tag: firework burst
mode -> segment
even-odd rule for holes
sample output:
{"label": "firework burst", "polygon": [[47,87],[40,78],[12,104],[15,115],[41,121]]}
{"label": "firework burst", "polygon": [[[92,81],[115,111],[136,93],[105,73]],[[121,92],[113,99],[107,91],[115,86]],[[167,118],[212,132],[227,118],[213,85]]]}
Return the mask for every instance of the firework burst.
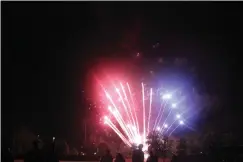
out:
{"label": "firework burst", "polygon": [[186,125],[184,116],[185,112],[181,112],[180,106],[183,101],[183,97],[179,96],[177,90],[169,92],[163,88],[157,89],[152,88],[147,86],[143,83],[138,86],[132,88],[129,83],[123,83],[119,81],[113,82],[108,86],[101,85],[103,92],[103,99],[106,106],[105,114],[106,114],[103,118],[104,124],[109,126],[121,139],[125,144],[131,147],[134,143],[135,145],[142,144],[145,146],[144,149],[147,149],[146,138],[151,131],[158,131],[165,135],[169,136],[181,125]]}

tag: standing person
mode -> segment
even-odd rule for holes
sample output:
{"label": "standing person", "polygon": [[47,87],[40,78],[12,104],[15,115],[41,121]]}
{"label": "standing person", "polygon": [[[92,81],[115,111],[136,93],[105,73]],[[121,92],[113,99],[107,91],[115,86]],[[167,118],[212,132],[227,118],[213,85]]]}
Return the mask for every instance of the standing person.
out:
{"label": "standing person", "polygon": [[134,150],[132,156],[132,162],[144,162],[144,152],[142,150],[143,146],[141,143],[138,147],[138,150]]}
{"label": "standing person", "polygon": [[42,151],[40,150],[39,145],[39,141],[37,140],[33,142],[33,150],[32,150],[25,155],[24,162],[43,162],[44,160],[44,156]]}
{"label": "standing person", "polygon": [[101,157],[101,158],[100,162],[112,162],[113,160],[112,156],[110,152],[111,151],[107,149],[105,155]]}
{"label": "standing person", "polygon": [[151,149],[153,150],[149,152],[149,156],[147,160],[147,162],[158,162],[158,158],[156,154],[154,149]]}
{"label": "standing person", "polygon": [[59,162],[58,157],[55,152],[55,143],[53,142],[51,146],[50,145],[47,151],[46,158],[45,162]]}
{"label": "standing person", "polygon": [[125,162],[125,159],[121,153],[117,153],[115,160],[115,162]]}

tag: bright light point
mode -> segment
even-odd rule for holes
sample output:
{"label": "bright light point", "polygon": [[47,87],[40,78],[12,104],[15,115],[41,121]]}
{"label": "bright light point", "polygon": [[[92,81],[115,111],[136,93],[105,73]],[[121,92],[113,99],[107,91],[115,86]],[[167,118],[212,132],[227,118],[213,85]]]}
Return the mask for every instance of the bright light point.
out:
{"label": "bright light point", "polygon": [[136,128],[135,125],[134,127],[133,125],[132,128],[135,132]]}
{"label": "bright light point", "polygon": [[164,99],[169,99],[173,96],[170,94],[166,94],[161,97]]}
{"label": "bright light point", "polygon": [[111,112],[115,115],[119,114],[118,113],[118,111],[116,110]]}
{"label": "bright light point", "polygon": [[[147,151],[148,150],[148,145],[147,144],[143,144],[143,148],[142,148],[142,151]],[[146,154],[146,153],[145,154]],[[146,156],[146,155],[145,155]]]}
{"label": "bright light point", "polygon": [[179,124],[182,125],[185,123],[181,120],[180,122],[179,120]]}
{"label": "bright light point", "polygon": [[149,154],[147,153],[146,154],[145,152],[144,157],[146,160],[149,156]]}
{"label": "bright light point", "polygon": [[111,105],[110,107],[109,105],[108,108],[111,112],[112,108]]}
{"label": "bright light point", "polygon": [[172,108],[175,108],[177,106],[174,102],[172,105]]}
{"label": "bright light point", "polygon": [[137,145],[141,144],[141,139],[143,138],[139,135],[137,135],[134,140],[135,145]]}
{"label": "bright light point", "polygon": [[159,131],[161,128],[159,127],[155,128]]}
{"label": "bright light point", "polygon": [[106,116],[104,116],[104,124],[108,124],[107,119],[108,121],[108,117]]}
{"label": "bright light point", "polygon": [[127,124],[128,129],[130,126],[130,124]]}
{"label": "bright light point", "polygon": [[166,124],[164,124],[164,128],[168,128],[168,125]]}
{"label": "bright light point", "polygon": [[178,119],[181,117],[178,113],[176,116],[177,120]]}
{"label": "bright light point", "polygon": [[119,89],[117,87],[115,90],[117,91],[115,92],[119,92]]}

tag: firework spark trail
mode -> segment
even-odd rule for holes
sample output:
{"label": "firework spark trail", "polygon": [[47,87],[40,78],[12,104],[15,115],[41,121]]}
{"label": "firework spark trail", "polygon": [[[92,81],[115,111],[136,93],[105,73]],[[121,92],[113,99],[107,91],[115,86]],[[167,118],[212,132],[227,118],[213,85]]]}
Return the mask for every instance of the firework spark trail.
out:
{"label": "firework spark trail", "polygon": [[164,110],[165,110],[166,103],[163,102],[161,105],[161,107],[160,111],[162,108],[162,114],[161,111],[160,112],[157,117],[158,117],[157,123],[155,123],[155,129],[160,122],[162,118]]}
{"label": "firework spark trail", "polygon": [[[130,117],[127,111],[127,108],[125,104],[122,96],[121,95],[120,91],[116,86],[114,83],[115,82],[111,82],[113,85],[120,98],[123,105],[128,116],[129,117]],[[125,130],[127,133],[127,137],[128,135],[129,139],[133,138],[131,137],[134,136],[133,131],[132,131],[128,128],[127,130],[127,127],[123,119],[123,125],[122,127],[126,129]],[[122,117],[120,118],[124,119]]]}
{"label": "firework spark trail", "polygon": [[[108,92],[106,92],[105,88],[104,90],[105,92],[107,97],[114,107],[117,113],[116,119],[117,121],[125,132],[129,139],[131,139],[131,136],[126,128],[125,123],[117,107],[111,97]],[[113,112],[112,114],[115,116]]]}
{"label": "firework spark trail", "polygon": [[172,131],[169,135],[168,137],[172,136],[170,135],[181,125],[177,125]]}
{"label": "firework spark trail", "polygon": [[172,123],[165,132],[166,134],[173,125],[176,121],[177,121],[179,120],[174,120]]}
{"label": "firework spark trail", "polygon": [[117,128],[110,120],[109,118],[106,118],[106,122],[113,130],[114,131],[115,131],[120,138],[121,138],[124,143],[130,146],[132,145],[129,143],[129,142]]}
{"label": "firework spark trail", "polygon": [[124,135],[123,137],[123,135],[112,122],[109,118],[105,118],[106,125],[107,123],[119,136],[125,143],[128,143],[127,139],[126,139]]}
{"label": "firework spark trail", "polygon": [[131,123],[130,115],[129,114],[127,110],[127,107],[124,101],[119,89],[117,88],[116,87],[116,91],[118,94],[124,107],[124,109],[129,119],[129,123]]}
{"label": "firework spark trail", "polygon": [[[177,120],[178,122],[178,119],[175,119],[168,128],[165,133],[167,133],[169,130],[173,125]],[[180,116],[186,113],[188,111],[185,111],[181,113]]]}
{"label": "firework spark trail", "polygon": [[[127,135],[131,140],[131,138],[133,135],[133,131],[130,131],[130,129],[127,129],[125,122],[122,117],[121,114],[119,117],[121,118],[123,123],[122,126],[122,127],[126,129],[124,130],[127,134]],[[121,95],[119,90],[113,82],[112,83],[113,85],[120,98],[122,103],[124,107],[126,112],[127,112],[127,108],[125,104],[122,96]],[[127,114],[129,117],[128,113]],[[117,110],[118,112],[118,109]]]}
{"label": "firework spark trail", "polygon": [[116,119],[116,120],[124,131],[129,139],[131,138],[131,136],[128,131],[124,123],[124,121],[121,116],[119,112],[120,111],[112,111],[111,109],[112,114]]}
{"label": "firework spark trail", "polygon": [[[118,88],[116,88],[116,91],[121,99],[121,101],[123,105],[125,111],[128,117],[129,123],[131,123],[131,121],[130,116],[128,112],[127,107],[120,92]],[[135,136],[134,132],[129,129],[127,130],[129,130],[131,135],[134,137]]]}
{"label": "firework spark trail", "polygon": [[163,108],[163,104],[162,102],[158,113],[158,114],[154,123],[154,127],[153,130],[157,129],[156,128],[157,121],[160,115],[161,111]]}
{"label": "firework spark trail", "polygon": [[[156,128],[158,124],[159,125],[162,119],[164,111],[166,107],[167,103],[167,101],[164,102],[163,110],[159,118],[159,121],[157,123]],[[162,126],[163,126],[163,125],[162,124]]]}
{"label": "firework spark trail", "polygon": [[[123,83],[120,83],[123,93],[125,97],[125,99],[127,102],[129,110],[133,123],[134,126],[136,126],[135,120],[134,119],[133,114],[131,108],[132,110],[130,103],[128,99],[123,85],[121,84]],[[135,137],[140,133],[136,132],[134,132],[136,133],[135,136]],[[136,128],[136,130],[137,130],[137,129]]]}
{"label": "firework spark trail", "polygon": [[143,109],[143,134],[144,132],[143,137],[143,141],[147,140],[145,139],[146,137],[145,138],[146,134],[146,126],[145,122],[146,124],[145,117],[145,106],[144,93],[144,85],[142,82],[142,95]]}
{"label": "firework spark trail", "polygon": [[127,85],[130,95],[132,102],[134,112],[136,121],[137,129],[138,134],[139,132],[139,126],[136,112],[135,108],[135,104],[133,99],[130,87],[128,83],[127,84]]}
{"label": "firework spark trail", "polygon": [[196,129],[189,125],[185,122],[184,125],[189,129],[192,131],[196,131]]}
{"label": "firework spark trail", "polygon": [[132,139],[132,135],[130,131],[129,133],[129,130],[126,125],[122,117],[119,116],[121,116],[119,112],[117,113],[112,112],[114,113],[112,113],[113,115],[116,119],[119,124],[126,134],[129,139]]}
{"label": "firework spark trail", "polygon": [[149,126],[150,122],[151,113],[152,101],[152,94],[153,92],[151,87],[150,92],[150,99],[149,112],[148,121],[147,132],[149,132],[149,128],[150,124]]}
{"label": "firework spark trail", "polygon": [[165,124],[168,118],[172,111],[172,108],[171,110],[170,108],[169,113],[165,119],[163,123],[163,126]]}
{"label": "firework spark trail", "polygon": [[[132,129],[131,125],[129,124],[128,123],[127,127],[130,132],[132,136],[132,139],[134,139],[136,135]],[[131,142],[131,139],[130,140]]]}
{"label": "firework spark trail", "polygon": [[[175,126],[175,130],[174,128],[173,131],[168,135],[170,136],[181,124],[185,125],[184,121],[180,120],[182,121],[179,121],[183,123],[178,124],[176,128]],[[191,117],[188,117],[183,120],[186,120]],[[187,124],[186,126],[188,127]],[[184,113],[185,113],[185,112],[184,111]]]}

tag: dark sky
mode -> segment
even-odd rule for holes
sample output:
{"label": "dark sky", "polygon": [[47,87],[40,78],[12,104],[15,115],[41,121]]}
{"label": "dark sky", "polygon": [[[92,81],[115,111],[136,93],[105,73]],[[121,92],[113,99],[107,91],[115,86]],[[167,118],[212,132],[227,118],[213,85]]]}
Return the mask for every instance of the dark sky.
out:
{"label": "dark sky", "polygon": [[[233,112],[241,112],[235,107],[240,107],[242,85],[241,78],[241,63],[243,27],[241,23],[243,19],[243,3],[229,2],[154,2],[62,2],[56,3],[2,2],[2,8],[2,122],[4,138],[8,138],[13,130],[19,126],[24,125],[30,127],[34,132],[49,136],[57,136],[65,138],[73,142],[82,140],[82,117],[84,113],[85,102],[83,102],[86,94],[81,91],[89,89],[86,83],[87,73],[95,63],[96,58],[108,57],[119,58],[129,58],[131,53],[149,49],[156,41],[161,43],[165,53],[180,57],[182,56],[194,59],[196,65],[205,68],[202,73],[211,83],[210,87],[216,87],[220,84],[221,89],[220,93],[227,93],[229,105]],[[219,77],[213,77],[214,74],[223,75],[223,79]],[[143,57],[153,58],[152,54]]]}

